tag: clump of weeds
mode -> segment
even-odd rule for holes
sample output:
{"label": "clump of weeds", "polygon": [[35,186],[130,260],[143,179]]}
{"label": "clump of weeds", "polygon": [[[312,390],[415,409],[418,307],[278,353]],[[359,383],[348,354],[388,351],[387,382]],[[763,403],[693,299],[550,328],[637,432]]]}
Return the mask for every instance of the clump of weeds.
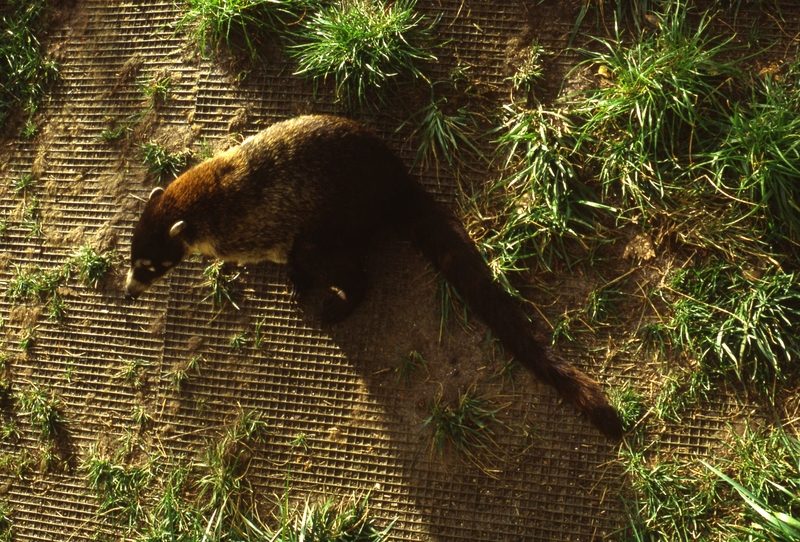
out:
{"label": "clump of weeds", "polygon": [[277,539],[286,541],[317,540],[321,542],[332,542],[342,540],[351,540],[355,542],[385,542],[389,540],[389,534],[394,524],[394,520],[382,530],[377,527],[369,514],[368,504],[369,494],[360,499],[356,498],[344,499],[338,502],[333,497],[314,503],[307,497],[302,509],[293,507],[289,503],[288,494],[280,503],[276,519],[279,527],[265,530],[264,534],[271,539]]}
{"label": "clump of weeds", "polygon": [[31,429],[40,440],[49,440],[58,434],[60,427],[64,420],[61,412],[63,408],[61,401],[54,391],[46,387],[33,382],[30,382],[17,393],[16,400],[20,415],[29,416]]}
{"label": "clump of weeds", "polygon": [[147,461],[142,464],[127,464],[126,459],[129,451],[127,446],[122,446],[114,453],[101,452],[98,445],[93,445],[83,459],[79,469],[84,473],[89,488],[95,495],[100,504],[98,514],[111,516],[124,525],[129,530],[137,526],[142,507],[143,494],[147,486],[157,473],[152,462]]}
{"label": "clump of weeds", "polygon": [[207,278],[204,284],[210,290],[209,294],[203,300],[212,299],[212,306],[222,308],[229,302],[238,310],[238,305],[234,302],[232,297],[235,293],[235,281],[239,277],[239,273],[232,275],[227,273],[224,267],[226,262],[218,260],[206,267],[202,274]]}
{"label": "clump of weeds", "polygon": [[171,152],[159,143],[153,140],[141,144],[140,148],[143,164],[148,167],[148,172],[156,178],[156,182],[159,184],[163,181],[165,175],[173,179],[177,177],[181,171],[186,167],[189,152]]}
{"label": "clump of weeds", "polygon": [[237,508],[245,496],[252,493],[249,484],[247,475],[253,455],[252,446],[265,440],[268,434],[268,425],[256,412],[241,410],[235,422],[227,428],[222,438],[209,442],[205,449],[203,459],[197,464],[200,474],[197,484],[199,491],[198,500],[204,504],[200,507],[204,514],[211,514],[211,519],[207,524],[207,532],[213,533],[215,539],[232,526],[240,525],[242,517]]}
{"label": "clump of weeds", "polygon": [[402,382],[407,387],[410,383],[411,376],[417,374],[422,370],[427,370],[427,364],[423,356],[415,350],[411,350],[407,354],[400,357],[400,360],[395,370],[397,374],[397,381],[398,383]]}
{"label": "clump of weeds", "polygon": [[35,132],[33,117],[36,112],[49,84],[58,77],[57,62],[47,58],[39,38],[44,31],[49,2],[45,0],[30,0],[25,2],[10,2],[2,15],[2,25],[3,31],[0,35],[0,57],[3,61],[0,65],[0,79],[3,83],[0,87],[0,129],[14,110],[21,110],[28,116],[23,126],[23,135],[30,138]]}
{"label": "clump of weeds", "polygon": [[[507,79],[511,85],[513,89],[522,93],[525,102],[530,102],[534,94],[536,87],[544,80],[544,71],[541,60],[543,55],[546,53],[545,49],[534,39],[529,47],[525,51],[515,67],[514,74]],[[512,102],[515,101],[512,94]]]}
{"label": "clump of weeds", "polygon": [[151,364],[141,359],[128,359],[120,358],[123,367],[117,372],[116,377],[121,380],[137,389],[141,389],[146,384],[146,370]]}
{"label": "clump of weeds", "polygon": [[86,286],[90,286],[96,288],[98,283],[107,273],[114,263],[115,258],[115,254],[111,252],[101,254],[97,252],[91,247],[87,245],[79,248],[70,259],[68,263],[70,271],[77,274],[80,281]]}
{"label": "clump of weeds", "polygon": [[467,106],[457,108],[451,107],[445,97],[435,98],[433,92],[434,84],[430,102],[414,115],[409,121],[418,126],[414,133],[420,140],[416,160],[426,168],[432,165],[438,165],[443,158],[452,171],[458,171],[458,166],[464,162],[463,154],[465,150],[478,157],[484,156],[473,142],[477,128],[477,123],[473,114],[468,111]]}
{"label": "clump of weeds", "polygon": [[583,50],[589,64],[604,78],[605,84],[575,96],[570,104],[572,113],[579,118],[578,145],[588,153],[587,164],[596,169],[605,197],[619,200],[643,213],[654,207],[669,207],[678,189],[678,178],[697,168],[683,157],[702,151],[706,143],[714,140],[718,119],[726,114],[727,99],[723,93],[727,79],[739,73],[730,58],[733,47],[730,39],[719,39],[710,29],[713,14],[703,13],[696,24],[688,24],[686,1],[666,2],[656,30],[642,34],[630,45],[625,44],[618,34],[615,40],[597,39],[597,48]]}
{"label": "clump of weeds", "polygon": [[703,460],[703,463],[709,471],[731,486],[745,507],[745,513],[729,514],[719,522],[719,529],[724,532],[741,533],[754,540],[796,540],[800,538],[800,441],[789,435],[780,427],[757,431],[748,426],[744,434],[736,439],[732,447],[733,456],[727,465],[715,467]]}
{"label": "clump of weeds", "polygon": [[768,397],[773,397],[778,383],[784,381],[790,366],[800,355],[800,333],[796,325],[800,318],[800,290],[797,274],[784,272],[774,267],[763,270],[759,276],[747,276],[740,266],[712,260],[701,265],[680,270],[674,274],[668,289],[662,293],[670,304],[673,314],[667,325],[672,344],[690,353],[704,371],[723,376],[732,375],[745,386],[753,386]]}
{"label": "clump of weeds", "polygon": [[444,453],[446,446],[452,446],[455,452],[473,461],[477,452],[487,449],[493,443],[494,431],[492,426],[501,423],[496,419],[496,415],[502,408],[491,408],[486,400],[477,396],[476,391],[472,388],[459,396],[457,404],[443,402],[439,395],[429,406],[430,413],[423,423],[423,429],[430,427],[431,432],[428,438],[432,452],[440,456]]}
{"label": "clump of weeds", "polygon": [[188,0],[185,4],[183,16],[177,25],[177,30],[186,29],[192,39],[198,46],[203,55],[208,54],[209,49],[215,50],[224,44],[230,52],[234,48],[243,48],[252,61],[260,57],[264,38],[271,34],[282,34],[286,32],[286,26],[301,21],[308,11],[316,7],[319,2],[312,0]]}
{"label": "clump of weeds", "polygon": [[292,36],[298,43],[289,48],[298,63],[297,74],[311,78],[317,83],[332,77],[337,100],[347,105],[367,105],[369,98],[377,94],[380,102],[394,80],[401,76],[424,80],[425,77],[418,64],[424,61],[433,61],[437,59],[430,51],[434,42],[434,28],[439,20],[430,19],[415,11],[415,0],[377,1],[353,0],[324,6],[306,17]]}

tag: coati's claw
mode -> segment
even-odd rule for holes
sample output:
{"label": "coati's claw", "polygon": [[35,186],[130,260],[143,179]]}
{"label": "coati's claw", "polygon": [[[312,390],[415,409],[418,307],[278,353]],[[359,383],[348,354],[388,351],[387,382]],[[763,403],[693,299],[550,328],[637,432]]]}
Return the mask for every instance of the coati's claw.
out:
{"label": "coati's claw", "polygon": [[293,302],[297,302],[301,299],[302,291],[294,282],[290,282],[288,285],[290,293],[290,300]]}
{"label": "coati's claw", "polygon": [[312,279],[306,274],[300,274],[295,266],[291,266],[288,275],[288,289],[290,293],[290,298],[292,302],[297,302],[303,297],[303,293],[308,290],[312,283]]}
{"label": "coati's claw", "polygon": [[357,306],[358,302],[348,297],[344,290],[331,287],[332,292],[323,300],[323,304],[320,315],[322,320],[329,323],[335,323],[340,321],[347,317]]}

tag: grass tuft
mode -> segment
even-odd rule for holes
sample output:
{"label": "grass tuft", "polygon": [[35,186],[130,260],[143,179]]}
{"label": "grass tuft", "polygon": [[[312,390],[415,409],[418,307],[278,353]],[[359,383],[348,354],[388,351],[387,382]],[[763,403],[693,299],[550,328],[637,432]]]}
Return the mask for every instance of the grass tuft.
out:
{"label": "grass tuft", "polygon": [[142,495],[148,484],[154,476],[153,465],[149,462],[139,465],[125,465],[125,458],[127,450],[124,446],[112,455],[99,452],[97,445],[92,445],[80,466],[80,470],[85,473],[87,484],[100,501],[99,514],[105,514],[114,517],[129,529],[136,526],[140,515]]}
{"label": "grass tuft", "polygon": [[267,424],[257,412],[241,410],[235,422],[227,428],[223,437],[207,444],[203,458],[198,465],[201,474],[196,484],[199,490],[198,500],[204,503],[201,508],[206,513],[211,513],[211,519],[208,523],[207,531],[215,534],[215,538],[230,524],[240,523],[242,518],[238,508],[245,496],[252,493],[247,475],[253,455],[252,444],[259,442],[263,442],[268,434]]}
{"label": "grass tuft", "polygon": [[12,181],[12,187],[15,197],[18,197],[26,195],[35,187],[37,180],[32,174],[21,174],[20,176]]}
{"label": "grass tuft", "polygon": [[238,310],[239,308],[232,298],[236,291],[235,286],[235,282],[239,275],[238,271],[235,275],[226,274],[224,270],[225,261],[217,260],[208,266],[202,273],[206,278],[204,285],[210,289],[210,292],[203,300],[211,299],[213,308],[219,307],[221,310],[228,301]]}
{"label": "grass tuft", "polygon": [[79,280],[86,286],[90,286],[96,288],[99,282],[109,270],[114,262],[114,253],[110,252],[102,254],[97,253],[92,247],[85,245],[78,249],[69,260],[68,265],[71,271],[78,274]]}
{"label": "grass tuft", "polygon": [[49,319],[61,324],[66,316],[67,305],[62,296],[58,291],[53,291],[47,302],[46,309],[46,314]]}
{"label": "grass tuft", "polygon": [[235,335],[230,339],[229,344],[230,349],[237,352],[242,350],[247,345],[248,339],[248,332],[240,332]]}
{"label": "grass tuft", "polygon": [[438,275],[436,280],[434,293],[439,314],[439,335],[438,339],[441,344],[445,330],[455,322],[465,331],[469,330],[468,318],[470,313],[468,308],[461,296],[447,279],[442,275]]}
{"label": "grass tuft", "polygon": [[474,133],[478,127],[473,115],[463,106],[453,111],[445,97],[435,99],[432,94],[430,103],[424,107],[409,120],[418,126],[414,133],[420,140],[416,161],[426,168],[433,164],[438,166],[442,157],[452,171],[456,171],[458,166],[463,160],[462,150],[467,150],[479,157],[483,157],[482,152],[473,144]]}
{"label": "grass tuft", "polygon": [[[331,77],[334,81],[336,99],[349,107],[356,103],[364,107],[377,91],[386,92],[388,84],[400,75],[426,79],[417,62],[437,60],[429,51],[434,39],[433,29],[439,19],[431,20],[415,11],[416,0],[399,0],[392,2],[385,0],[349,0],[341,3],[332,3],[307,16],[293,36],[299,43],[289,47],[298,64],[297,74],[311,78],[317,83]],[[384,94],[377,94],[381,102]]]}
{"label": "grass tuft", "polygon": [[28,326],[20,332],[19,347],[22,351],[27,351],[33,347],[36,343],[37,338],[36,335],[36,327]]}
{"label": "grass tuft", "polygon": [[767,268],[760,277],[745,274],[741,266],[713,260],[702,267],[690,268],[678,271],[673,277],[665,299],[671,306],[673,315],[667,326],[673,344],[692,354],[703,370],[710,374],[733,375],[745,386],[754,385],[759,392],[773,398],[778,383],[782,381],[800,357],[800,329],[796,326],[800,318],[800,290],[797,273],[790,274],[773,267]]}
{"label": "grass tuft", "polygon": [[158,185],[163,181],[165,175],[169,175],[172,179],[177,178],[181,170],[186,167],[189,152],[170,153],[167,149],[157,142],[151,140],[140,145],[142,163],[148,167],[148,172],[155,176]]}
{"label": "grass tuft", "polygon": [[189,361],[173,370],[165,374],[174,389],[180,390],[184,382],[189,379],[189,371],[195,372],[195,374],[200,375],[200,365],[204,360],[201,355],[191,357]]}
{"label": "grass tuft", "polygon": [[731,463],[731,468],[738,471],[735,479],[706,462],[702,461],[706,468],[732,487],[746,505],[746,513],[732,521],[728,518],[720,524],[725,531],[745,534],[748,540],[781,540],[790,541],[800,539],[800,451],[800,441],[786,434],[782,428],[769,428],[765,431],[753,431],[748,427],[744,435],[736,439],[733,450],[737,461]]}
{"label": "grass tuft", "polygon": [[598,50],[582,50],[588,59],[583,65],[591,68],[600,81],[599,87],[575,96],[571,103],[572,111],[581,121],[577,145],[588,152],[587,165],[597,169],[604,195],[632,205],[642,213],[651,208],[669,206],[677,191],[677,178],[693,168],[689,156],[702,151],[704,142],[713,141],[717,128],[715,120],[727,113],[722,89],[730,78],[738,74],[730,57],[733,50],[730,39],[721,39],[710,30],[712,14],[701,13],[695,25],[688,22],[688,1],[665,2],[656,30],[645,32],[628,47],[618,33],[615,40],[597,39]]}
{"label": "grass tuft", "polygon": [[516,67],[513,75],[506,79],[515,90],[521,91],[526,101],[530,102],[536,87],[544,79],[544,70],[541,63],[541,58],[546,52],[544,48],[534,39]]}
{"label": "grass tuft", "polygon": [[457,406],[442,402],[441,397],[437,397],[429,407],[430,415],[423,421],[423,429],[430,426],[432,430],[429,440],[432,452],[442,457],[446,445],[452,446],[457,453],[470,457],[479,450],[484,449],[491,443],[494,432],[491,427],[492,423],[497,423],[496,416],[500,409],[491,409],[484,399],[477,397],[474,389],[471,389],[459,397]]}
{"label": "grass tuft", "polygon": [[685,542],[706,538],[712,532],[713,516],[720,504],[716,482],[696,461],[686,462],[653,456],[654,452],[627,447],[620,452],[629,480],[630,486],[635,493],[635,500],[626,503],[633,528],[641,540],[671,540]]}
{"label": "grass tuft", "polygon": [[16,397],[16,401],[22,415],[30,416],[30,425],[32,430],[40,440],[47,440],[57,435],[59,427],[64,420],[61,413],[62,404],[58,396],[50,389],[31,382],[29,385],[20,390]]}
{"label": "grass tuft", "polygon": [[280,503],[277,517],[280,527],[269,534],[271,540],[279,540],[283,542],[300,542],[306,540],[312,540],[322,542],[387,542],[394,521],[380,531],[369,516],[368,504],[369,494],[362,499],[352,498],[343,500],[337,503],[332,497],[316,504],[306,499],[302,510],[291,506],[287,495]]}
{"label": "grass tuft", "polygon": [[6,294],[11,301],[26,300],[45,297],[49,295],[53,295],[59,285],[68,275],[68,270],[64,267],[49,271],[44,271],[37,267],[24,269],[15,265],[15,271],[14,275],[8,283]]}
{"label": "grass tuft", "polygon": [[148,107],[146,111],[152,110],[166,102],[172,89],[172,83],[171,76],[158,73],[149,80],[139,83],[138,88],[144,98],[148,103]]}
{"label": "grass tuft", "polygon": [[[143,508],[142,513],[138,514],[135,528],[137,537],[133,539],[139,542],[152,542],[163,541],[186,542],[203,540],[205,524],[199,511],[187,496],[188,492],[190,468],[179,463],[175,457],[170,457],[169,462],[163,470],[159,469],[157,478],[161,487],[149,489],[147,493],[152,499],[149,506]],[[140,492],[134,484],[134,491],[125,492],[128,494]]]}
{"label": "grass tuft", "polygon": [[253,61],[261,56],[262,42],[265,34],[285,31],[285,26],[299,21],[307,11],[318,2],[311,0],[188,0],[185,4],[185,13],[177,25],[178,29],[188,28],[191,37],[197,44],[204,57],[210,49],[218,49],[222,44],[226,45],[229,51],[234,47],[242,47]]}
{"label": "grass tuft", "polygon": [[427,370],[427,364],[423,356],[415,350],[411,350],[407,355],[401,356],[400,360],[395,370],[397,374],[397,383],[403,382],[404,386],[409,386],[412,374],[416,374],[420,372],[420,369]]}
{"label": "grass tuft", "polygon": [[626,432],[634,427],[641,418],[644,412],[644,406],[645,398],[627,381],[620,387],[611,389],[609,395],[609,399],[619,415],[623,428]]}
{"label": "grass tuft", "polygon": [[0,77],[0,126],[1,128],[14,110],[21,110],[28,116],[23,128],[23,135],[30,136],[35,129],[32,118],[38,108],[48,85],[59,75],[55,61],[45,58],[39,38],[44,32],[48,4],[47,0],[29,0],[22,2],[12,2],[3,10],[0,37]]}
{"label": "grass tuft", "polygon": [[504,157],[502,178],[468,198],[464,203],[471,232],[497,280],[513,295],[518,294],[506,277],[507,273],[518,272],[529,268],[525,260],[536,259],[549,268],[554,258],[569,261],[573,259],[563,244],[566,238],[574,238],[583,243],[575,231],[582,227],[581,232],[592,232],[590,211],[601,207],[578,179],[575,164],[581,161],[574,151],[573,127],[568,119],[559,113],[539,108],[530,110],[504,105],[502,125],[497,131],[498,152]]}
{"label": "grass tuft", "polygon": [[699,370],[692,371],[682,370],[674,370],[663,376],[662,387],[655,399],[653,411],[658,418],[666,422],[681,423],[683,412],[690,406],[696,404],[702,399],[707,399],[712,387],[710,376],[707,372]]}
{"label": "grass tuft", "polygon": [[13,509],[7,500],[0,501],[0,542],[11,542],[13,539]]}
{"label": "grass tuft", "polygon": [[146,371],[151,364],[141,359],[129,359],[119,358],[122,362],[122,368],[116,373],[116,378],[123,380],[127,384],[131,385],[136,389],[140,389],[145,386],[147,376]]}
{"label": "grass tuft", "polygon": [[800,174],[800,91],[796,89],[797,79],[800,74],[800,60],[795,60],[778,79],[772,74],[759,78],[751,85],[749,100],[735,104],[723,129],[724,135],[717,147],[708,153],[704,166],[708,168],[710,180],[717,192],[725,196],[731,204],[741,208],[740,215],[766,216],[764,231],[769,239],[789,239],[797,249],[800,244],[800,187],[796,181]]}

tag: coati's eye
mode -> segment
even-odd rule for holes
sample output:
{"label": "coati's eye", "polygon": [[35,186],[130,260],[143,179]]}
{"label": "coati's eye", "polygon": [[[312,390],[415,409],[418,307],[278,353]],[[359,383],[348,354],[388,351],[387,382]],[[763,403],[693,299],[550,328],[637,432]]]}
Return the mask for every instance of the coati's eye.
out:
{"label": "coati's eye", "polygon": [[164,261],[163,263],[162,261],[162,266],[166,268],[170,268],[173,264],[173,262],[169,261]]}
{"label": "coati's eye", "polygon": [[139,262],[141,266],[145,267],[149,267],[148,268],[152,266],[152,262],[150,260],[144,259]]}

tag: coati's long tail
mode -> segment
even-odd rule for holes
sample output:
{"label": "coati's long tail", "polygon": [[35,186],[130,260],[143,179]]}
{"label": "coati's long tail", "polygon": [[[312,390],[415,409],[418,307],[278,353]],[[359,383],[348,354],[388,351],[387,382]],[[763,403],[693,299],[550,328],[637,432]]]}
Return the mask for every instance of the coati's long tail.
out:
{"label": "coati's long tail", "polygon": [[621,439],[623,431],[618,415],[601,390],[599,384],[541,345],[534,336],[535,330],[517,303],[492,277],[491,272],[459,220],[439,204],[415,182],[409,216],[405,216],[406,228],[417,247],[439,268],[450,283],[455,287],[466,303],[500,340],[506,351],[542,381],[554,387],[560,395],[588,417],[593,424],[607,437],[615,441]]}

